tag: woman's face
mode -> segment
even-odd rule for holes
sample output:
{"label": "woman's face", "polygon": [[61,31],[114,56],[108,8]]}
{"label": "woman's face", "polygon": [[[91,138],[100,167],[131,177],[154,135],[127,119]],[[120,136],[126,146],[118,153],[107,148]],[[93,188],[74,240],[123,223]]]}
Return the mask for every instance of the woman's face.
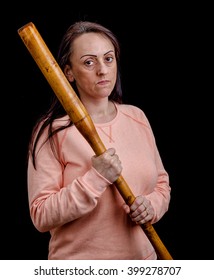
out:
{"label": "woman's face", "polygon": [[72,82],[75,80],[77,88],[81,98],[86,99],[98,99],[108,97],[111,93],[115,85],[117,74],[117,64],[114,47],[109,39],[100,34],[94,33],[85,33],[78,37],[73,43],[73,51],[70,59],[72,67],[67,65],[64,72],[69,81]]}

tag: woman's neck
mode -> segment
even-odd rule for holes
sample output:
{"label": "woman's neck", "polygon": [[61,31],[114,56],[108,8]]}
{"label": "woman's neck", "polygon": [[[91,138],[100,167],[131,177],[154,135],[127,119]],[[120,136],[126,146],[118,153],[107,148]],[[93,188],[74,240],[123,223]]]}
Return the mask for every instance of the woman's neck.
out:
{"label": "woman's neck", "polygon": [[84,104],[87,110],[93,121],[93,122],[98,123],[103,123],[111,121],[116,115],[116,108],[113,102],[108,100],[101,100],[103,101],[98,101],[96,102]]}

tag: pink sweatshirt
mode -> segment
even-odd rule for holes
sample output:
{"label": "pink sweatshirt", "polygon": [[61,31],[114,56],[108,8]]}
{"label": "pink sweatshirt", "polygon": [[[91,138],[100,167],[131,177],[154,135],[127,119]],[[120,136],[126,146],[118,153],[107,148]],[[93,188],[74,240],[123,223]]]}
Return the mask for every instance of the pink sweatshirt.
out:
{"label": "pink sweatshirt", "polygon": [[[150,242],[140,226],[133,223],[122,207],[124,201],[115,186],[111,184],[91,166],[91,157],[95,154],[90,146],[74,125],[69,128],[61,131],[55,136],[60,162],[57,161],[52,152],[48,142],[37,152],[37,171],[33,167],[30,158],[28,168],[28,187],[30,214],[34,225],[40,232],[50,231],[51,235],[48,259],[56,260],[71,259],[88,260],[109,259],[115,260],[136,259],[156,259],[156,254]],[[122,175],[135,196],[143,194],[150,200],[155,211],[155,217],[151,223],[157,222],[165,213],[168,209],[170,198],[170,188],[168,175],[163,166],[149,122],[141,109],[131,105],[117,105],[117,115],[111,122],[100,124],[95,124],[98,133],[106,148],[114,147],[122,163],[123,168]],[[54,122],[60,125],[67,122],[68,116]]]}

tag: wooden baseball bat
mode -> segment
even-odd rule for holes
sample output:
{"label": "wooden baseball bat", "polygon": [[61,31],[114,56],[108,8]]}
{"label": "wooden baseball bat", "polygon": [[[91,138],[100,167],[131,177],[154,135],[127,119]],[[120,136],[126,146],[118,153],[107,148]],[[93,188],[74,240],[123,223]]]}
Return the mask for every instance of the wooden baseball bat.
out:
{"label": "wooden baseball bat", "polygon": [[[77,128],[93,149],[96,155],[100,155],[106,151],[105,147],[97,132],[92,120],[86,109],[73,89],[56,61],[35,26],[32,22],[30,22],[18,29],[18,33],[30,53],[53,90],[59,100],[72,121]],[[150,222],[141,225],[141,227],[152,244],[156,252],[159,259],[168,260],[172,260],[171,256],[161,240]],[[135,197],[121,174],[120,177],[113,183],[116,187],[126,203],[130,206],[135,201]]]}

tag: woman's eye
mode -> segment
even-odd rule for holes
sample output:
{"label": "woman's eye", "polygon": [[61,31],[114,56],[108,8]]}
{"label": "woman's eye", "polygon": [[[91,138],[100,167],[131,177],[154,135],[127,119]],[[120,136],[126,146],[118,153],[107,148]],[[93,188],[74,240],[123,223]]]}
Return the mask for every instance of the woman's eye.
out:
{"label": "woman's eye", "polygon": [[85,65],[88,66],[92,66],[93,65],[93,61],[91,60],[87,60],[89,61],[85,61]]}
{"label": "woman's eye", "polygon": [[108,62],[112,62],[113,61],[113,57],[107,57],[106,60]]}

